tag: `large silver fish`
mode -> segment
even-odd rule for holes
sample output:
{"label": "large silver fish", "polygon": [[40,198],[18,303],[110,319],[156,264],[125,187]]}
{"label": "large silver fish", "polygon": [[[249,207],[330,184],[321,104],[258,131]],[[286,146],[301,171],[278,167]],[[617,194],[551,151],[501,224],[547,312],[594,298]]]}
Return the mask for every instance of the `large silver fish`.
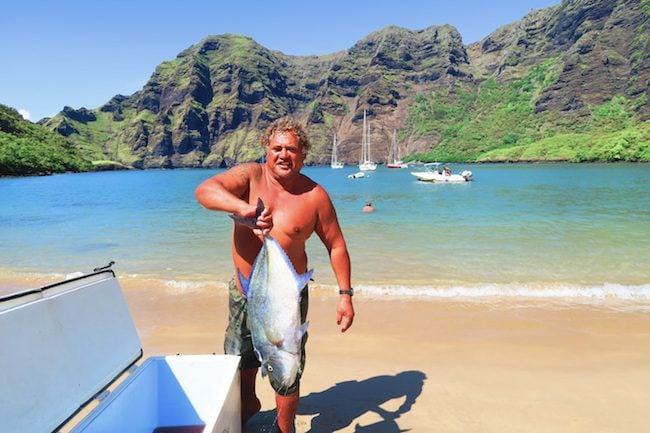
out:
{"label": "large silver fish", "polygon": [[302,290],[307,284],[314,270],[301,275],[297,274],[290,260],[280,245],[270,235],[265,235],[262,247],[254,262],[250,276],[246,278],[239,272],[240,283],[247,297],[248,309],[248,323],[255,352],[262,366],[262,375],[270,374],[274,381],[288,388],[294,383],[300,368],[301,360],[301,340],[307,329],[308,323],[301,324],[300,303]]}

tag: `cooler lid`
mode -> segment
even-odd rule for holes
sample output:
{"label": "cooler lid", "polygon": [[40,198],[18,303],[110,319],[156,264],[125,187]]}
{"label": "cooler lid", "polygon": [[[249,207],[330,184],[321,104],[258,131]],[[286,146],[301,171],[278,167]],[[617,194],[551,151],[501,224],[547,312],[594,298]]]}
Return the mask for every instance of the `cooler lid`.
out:
{"label": "cooler lid", "polygon": [[142,356],[141,344],[120,287],[111,269],[97,272],[37,289],[11,295],[0,298],[0,384],[0,419],[6,431],[42,433],[54,431],[125,370]]}

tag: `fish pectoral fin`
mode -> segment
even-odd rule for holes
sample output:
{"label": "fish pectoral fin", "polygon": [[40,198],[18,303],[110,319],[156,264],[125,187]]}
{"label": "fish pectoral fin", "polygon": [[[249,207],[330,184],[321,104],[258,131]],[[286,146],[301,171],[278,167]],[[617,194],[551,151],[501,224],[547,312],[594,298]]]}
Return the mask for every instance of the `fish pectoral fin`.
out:
{"label": "fish pectoral fin", "polygon": [[301,292],[307,285],[312,277],[314,271],[313,272],[313,268],[304,274],[300,275],[297,276],[297,283],[298,291]]}
{"label": "fish pectoral fin", "polygon": [[284,342],[284,339],[281,334],[278,333],[271,329],[265,329],[265,333],[266,337],[268,340],[270,342],[275,346],[279,348],[283,346]]}
{"label": "fish pectoral fin", "polygon": [[254,347],[253,350],[256,357],[258,361],[262,364],[266,363],[262,356],[260,352]]}
{"label": "fish pectoral fin", "polygon": [[261,370],[262,375],[263,379],[265,377],[267,373],[267,369],[266,367],[267,363],[263,358],[260,352],[255,348],[253,348],[253,350],[256,356],[262,367]]}

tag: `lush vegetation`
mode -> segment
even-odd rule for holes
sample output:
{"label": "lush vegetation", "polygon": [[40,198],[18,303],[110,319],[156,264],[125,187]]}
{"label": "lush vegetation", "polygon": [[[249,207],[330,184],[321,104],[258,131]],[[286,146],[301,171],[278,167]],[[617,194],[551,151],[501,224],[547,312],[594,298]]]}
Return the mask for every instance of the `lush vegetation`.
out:
{"label": "lush vegetation", "polygon": [[632,101],[622,96],[617,96],[602,104],[589,107],[590,115],[578,117],[571,114],[536,110],[536,103],[543,91],[557,79],[557,69],[554,58],[534,68],[522,78],[506,83],[500,83],[491,78],[485,81],[477,88],[456,86],[446,93],[417,94],[408,119],[408,132],[414,136],[426,135],[436,137],[432,150],[428,153],[411,155],[409,160],[434,161],[571,161],[650,161],[650,126],[636,117],[635,104],[645,103],[642,97]]}
{"label": "lush vegetation", "polygon": [[83,158],[76,149],[61,136],[41,126],[24,120],[17,111],[0,104],[0,176],[31,175],[86,171],[92,169],[92,164]]}

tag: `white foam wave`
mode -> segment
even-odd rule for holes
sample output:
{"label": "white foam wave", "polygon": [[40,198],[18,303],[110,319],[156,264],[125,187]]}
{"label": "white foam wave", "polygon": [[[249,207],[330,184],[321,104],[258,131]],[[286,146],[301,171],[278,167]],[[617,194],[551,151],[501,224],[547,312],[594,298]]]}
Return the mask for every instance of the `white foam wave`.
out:
{"label": "white foam wave", "polygon": [[640,285],[624,285],[607,283],[600,286],[582,287],[559,286],[555,287],[536,287],[516,284],[504,285],[492,284],[474,287],[462,286],[438,287],[374,286],[357,286],[356,291],[371,297],[410,298],[477,299],[475,300],[505,298],[534,299],[549,299],[606,300],[610,299],[646,301],[650,300],[650,284]]}
{"label": "white foam wave", "polygon": [[191,292],[198,291],[206,287],[206,283],[194,281],[187,281],[169,280],[164,281],[165,286],[177,293],[187,293]]}

